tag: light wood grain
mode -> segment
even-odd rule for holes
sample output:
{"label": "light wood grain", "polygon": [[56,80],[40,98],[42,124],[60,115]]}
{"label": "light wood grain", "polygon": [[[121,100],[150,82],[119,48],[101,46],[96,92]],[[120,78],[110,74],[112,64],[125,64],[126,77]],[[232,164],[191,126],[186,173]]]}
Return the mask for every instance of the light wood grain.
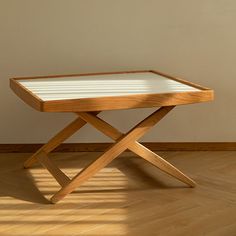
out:
{"label": "light wood grain", "polygon": [[[26,88],[25,90],[23,86],[19,86],[19,79],[26,79],[28,78],[17,78],[11,79],[10,83],[13,90],[21,99],[34,108],[41,111],[48,112],[67,112],[90,111],[98,111],[107,110],[126,109],[152,107],[168,106],[188,104],[211,101],[213,100],[214,94],[213,90],[202,87],[198,85],[169,76],[163,73],[162,75],[169,79],[172,79],[179,82],[199,89],[199,91],[176,92],[164,93],[137,94],[120,96],[99,97],[93,98],[68,99],[62,100],[55,100],[43,101],[39,99],[34,95],[32,95]],[[128,73],[140,73],[147,72],[161,75],[161,72],[151,71],[133,71],[128,72],[118,72],[96,73],[92,75],[106,75]],[[54,78],[63,77],[61,76],[42,76],[38,77],[29,77],[28,79]],[[71,75],[74,76],[80,76],[78,75]],[[91,75],[93,74],[86,74]]]}
{"label": "light wood grain", "polygon": [[[169,112],[174,107],[162,107],[150,115],[131,129],[127,134],[123,135],[119,138],[117,140],[115,144],[111,145],[98,159],[93,162],[74,177],[68,185],[64,186],[61,190],[54,194],[54,195],[51,199],[52,203],[55,203],[59,201],[74,190],[75,188],[79,186],[85,181],[91,177],[96,173],[107,165],[119,155],[126,150],[129,146],[131,144],[135,141],[141,137],[149,130]],[[188,179],[188,184],[190,184],[191,179]],[[194,184],[192,181],[192,187]],[[109,132],[110,133],[111,129]]]}
{"label": "light wood grain", "polygon": [[66,185],[70,182],[70,178],[67,176],[48,158],[46,153],[43,151],[41,151],[41,152],[37,154],[37,159],[52,175],[62,187]]}
{"label": "light wood grain", "polygon": [[[168,106],[166,107],[162,107],[150,115],[138,124],[126,134],[123,134],[100,118],[96,117],[97,112],[91,113],[76,113],[82,118],[78,118],[67,126],[34,154],[24,164],[25,168],[29,167],[37,160],[47,169],[62,187],[59,191],[52,196],[51,201],[52,203],[56,203],[62,199],[85,181],[91,177],[108,164],[119,155],[127,149],[131,150],[161,170],[187,184],[193,187],[196,185],[194,181],[175,167],[153,152],[138,143],[137,140],[142,136],[158,122],[169,112],[175,107],[173,106]],[[116,143],[110,146],[97,160],[93,162],[72,178],[72,180],[68,177],[54,164],[48,159],[47,154],[51,151],[63,141],[88,122],[96,128],[116,141]]]}
{"label": "light wood grain", "polygon": [[152,71],[149,71],[154,73],[165,77],[176,81],[190,86],[194,87],[198,89],[205,90],[210,90],[210,88],[205,87],[201,85],[188,81],[181,78],[178,78],[170,75],[166,73],[161,72],[156,70],[150,70]]}
{"label": "light wood grain", "polygon": [[[236,152],[229,151],[225,152],[171,152],[157,152],[168,161],[175,163],[184,171],[191,174],[198,183],[198,188],[183,188],[181,183],[156,170],[157,169],[128,152],[122,155],[79,188],[77,192],[69,195],[64,201],[54,205],[47,204],[43,194],[48,198],[59,188],[46,169],[36,166],[29,170],[24,170],[21,165],[29,154],[21,153],[0,153],[0,236],[18,236],[22,235],[43,236],[47,235],[60,236],[68,235],[105,236],[135,236],[139,235],[152,236],[204,236],[234,236],[236,231],[235,219],[236,215],[236,188],[235,184],[236,174]],[[71,176],[97,158],[100,153],[77,153],[52,153],[53,159],[60,166],[64,166],[63,170]],[[32,182],[32,177],[38,180]]]}
{"label": "light wood grain", "polygon": [[17,80],[27,80],[35,79],[50,78],[54,78],[69,77],[86,76],[101,75],[118,74],[136,73],[150,72],[150,70],[135,70],[133,71],[124,71],[108,72],[104,72],[86,73],[68,74],[64,74],[50,75],[46,75],[32,76],[28,76],[12,78],[12,79]]}
{"label": "light wood grain", "polygon": [[187,92],[172,93],[154,94],[142,94],[122,96],[106,97],[90,98],[72,99],[49,101],[43,102],[42,107],[42,111],[49,112],[67,112],[90,111],[112,110],[141,108],[154,107],[169,106],[189,104],[213,101],[213,90],[201,90],[203,91]]}
{"label": "light wood grain", "polygon": [[[175,167],[153,152],[141,144],[136,141],[133,142],[132,142],[128,145],[128,149],[132,151],[163,171],[172,176],[187,184],[192,187],[196,186],[196,183],[191,179]],[[124,134],[119,131],[106,122],[99,118],[91,114],[87,113],[78,113],[79,116],[99,130],[106,135],[116,141],[117,140],[123,136]],[[171,110],[166,110],[166,115],[169,111]],[[173,107],[169,109],[173,109],[175,107]]]}
{"label": "light wood grain", "polygon": [[[10,79],[11,87],[16,94],[29,105],[41,111],[56,112],[75,112],[90,111],[97,112],[105,110],[126,109],[130,109],[135,108],[161,106],[161,108],[142,121],[127,133],[123,134],[116,130],[111,126],[105,123],[88,113],[78,113],[85,121],[78,118],[61,131],[42,147],[24,163],[24,167],[28,168],[38,160],[49,171],[62,187],[51,199],[51,202],[56,203],[72,191],[107,165],[114,159],[128,148],[155,166],[172,176],[191,186],[195,186],[195,182],[176,168],[162,158],[140,144],[136,141],[142,136],[168,113],[176,105],[187,104],[192,103],[209,101],[213,99],[213,91],[209,89],[184,81],[180,81],[179,79],[166,76],[167,78],[179,81],[178,86],[182,83],[193,88],[187,92],[173,91],[164,93],[164,92],[153,93],[148,90],[148,93],[144,94],[123,95],[106,97],[90,97],[74,99],[51,100],[46,96],[43,101],[21,84],[18,79]],[[48,159],[47,154],[58,146],[80,128],[86,124],[86,121],[91,122],[95,127],[115,140],[116,142],[112,145],[98,158],[76,175],[71,180],[54,164]],[[35,93],[41,94],[41,88],[36,87]],[[169,87],[168,82],[170,81],[165,79],[166,83],[163,84],[164,88]],[[25,81],[31,89],[35,89],[33,85]],[[159,72],[150,71],[148,75],[156,74]],[[140,74],[143,80],[144,74]],[[141,73],[139,72],[127,72],[130,73]],[[117,74],[115,73],[104,73],[107,74]],[[41,82],[40,86],[43,86]]]}
{"label": "light wood grain", "polygon": [[30,91],[21,85],[18,81],[14,79],[10,79],[10,87],[14,92],[14,93],[18,96],[27,104],[37,110],[40,111],[42,110],[42,106],[43,102],[42,100]]}

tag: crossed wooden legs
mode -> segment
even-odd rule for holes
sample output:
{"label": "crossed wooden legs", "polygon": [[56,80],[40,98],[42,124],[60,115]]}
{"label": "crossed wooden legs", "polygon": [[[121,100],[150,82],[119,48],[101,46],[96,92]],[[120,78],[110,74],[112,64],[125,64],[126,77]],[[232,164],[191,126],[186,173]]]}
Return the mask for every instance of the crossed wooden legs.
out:
{"label": "crossed wooden legs", "polygon": [[[31,166],[37,159],[42,165],[46,167],[62,187],[59,191],[52,196],[51,201],[52,203],[56,203],[99,171],[107,165],[114,159],[123,152],[128,149],[137,154],[152,164],[168,174],[193,187],[195,186],[195,182],[185,175],[179,170],[156,154],[136,141],[140,138],[158,122],[171,110],[175,107],[173,106],[169,106],[160,108],[138,124],[128,132],[124,134],[119,131],[106,122],[96,116],[97,113],[93,113],[81,112],[77,113],[79,117],[60,132],[25,162],[24,167],[27,168]],[[50,152],[66,139],[87,123],[89,123],[96,128],[115,141],[104,153],[75,176],[74,178],[70,179],[46,156]]]}

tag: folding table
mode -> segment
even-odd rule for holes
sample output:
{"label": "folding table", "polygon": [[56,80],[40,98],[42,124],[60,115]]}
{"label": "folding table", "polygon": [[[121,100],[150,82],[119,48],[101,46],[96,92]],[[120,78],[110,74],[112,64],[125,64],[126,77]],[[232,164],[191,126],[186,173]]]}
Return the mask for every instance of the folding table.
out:
{"label": "folding table", "polygon": [[[60,190],[52,196],[51,202],[56,203],[70,193],[103,168],[124,151],[128,149],[144,159],[161,170],[183,182],[191,187],[195,187],[195,182],[175,167],[155,153],[150,150],[137,141],[169,112],[177,105],[189,104],[209,101],[213,100],[213,90],[189,82],[157,71],[149,70],[143,71],[134,71],[103,73],[97,73],[70,75],[42,76],[32,77],[14,78],[10,79],[10,87],[22,100],[35,109],[42,112],[67,112],[76,113],[78,117],[53,137],[48,143],[44,145],[24,163],[24,167],[28,168],[37,161],[41,163],[52,175],[61,186]],[[47,155],[64,141],[86,124],[88,123],[115,141],[105,152],[71,179],[62,172]],[[121,132],[97,116],[100,111],[108,110],[142,108],[149,108],[152,107],[159,107],[156,111],[140,122],[125,134]]]}

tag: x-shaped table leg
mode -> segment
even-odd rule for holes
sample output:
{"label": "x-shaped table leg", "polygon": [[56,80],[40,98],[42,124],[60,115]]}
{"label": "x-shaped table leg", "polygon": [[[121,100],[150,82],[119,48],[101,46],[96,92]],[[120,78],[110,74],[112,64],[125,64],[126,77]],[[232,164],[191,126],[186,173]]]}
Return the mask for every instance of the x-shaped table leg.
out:
{"label": "x-shaped table leg", "polygon": [[[156,154],[136,141],[142,136],[166,115],[170,111],[175,107],[173,106],[167,106],[159,109],[138,124],[132,129],[128,133],[124,134],[103,120],[95,116],[100,112],[82,112],[76,113],[81,117],[79,117],[67,126],[55,136],[46,144],[41,148],[24,163],[24,167],[28,168],[38,160],[52,175],[62,187],[51,199],[51,203],[56,203],[70,193],[84,182],[95,174],[101,169],[107,165],[121,153],[128,149],[137,154],[149,162],[163,171],[185,183],[192,187],[195,187],[195,182],[185,175],[179,170]],[[86,124],[89,123],[109,137],[116,141],[116,142],[112,145],[98,158],[80,172],[72,179],[67,176],[48,158],[47,154],[49,153],[58,146],[65,140]]]}
{"label": "x-shaped table leg", "polygon": [[[149,162],[163,171],[176,178],[192,187],[196,186],[195,185],[195,182],[185,175],[172,165],[158,155],[135,140],[136,141],[131,141],[126,148],[140,156],[144,159]],[[115,141],[124,136],[124,134],[103,120],[96,116],[89,113],[78,113],[79,116],[87,122]],[[165,111],[168,112],[168,111],[165,107]]]}
{"label": "x-shaped table leg", "polygon": [[195,186],[195,182],[181,172],[176,168],[166,161],[154,153],[137,142],[136,140],[141,137],[159,121],[171,110],[175,107],[173,105],[168,107],[163,107],[153,113],[145,119],[138,124],[126,134],[123,134],[102,120],[93,115],[89,113],[78,113],[79,116],[87,122],[91,124],[99,130],[106,134],[110,137],[117,141],[112,145],[97,159],[85,168],[72,179],[69,183],[65,185],[51,198],[51,202],[56,203],[70,193],[84,182],[95,174],[101,169],[107,165],[120,154],[128,148],[156,166],[167,173],[175,177],[185,183],[193,187]]}

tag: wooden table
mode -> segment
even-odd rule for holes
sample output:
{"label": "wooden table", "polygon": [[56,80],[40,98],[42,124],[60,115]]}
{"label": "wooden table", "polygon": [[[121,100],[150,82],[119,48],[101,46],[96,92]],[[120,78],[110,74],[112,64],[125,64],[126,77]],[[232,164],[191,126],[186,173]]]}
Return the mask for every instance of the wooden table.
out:
{"label": "wooden table", "polygon": [[[155,153],[148,149],[137,141],[169,112],[177,105],[205,102],[213,100],[213,90],[165,74],[157,71],[147,70],[149,71],[136,71],[104,73],[46,76],[15,78],[10,79],[10,85],[13,91],[26,103],[37,110],[43,112],[70,112],[75,113],[79,116],[71,123],[54,136],[48,143],[44,145],[24,163],[24,167],[28,168],[38,160],[52,175],[62,187],[59,191],[52,196],[51,202],[56,203],[106,166],[114,159],[123,152],[128,149],[135,153],[147,161],[161,170],[185,183],[191,187],[195,187],[195,182],[175,167]],[[109,148],[94,161],[71,179],[67,176],[48,158],[48,154],[64,141],[86,124],[88,123],[115,141]],[[129,131],[125,134],[121,132],[97,116],[101,111],[108,110],[143,108],[149,107],[161,107],[136,125]]]}

